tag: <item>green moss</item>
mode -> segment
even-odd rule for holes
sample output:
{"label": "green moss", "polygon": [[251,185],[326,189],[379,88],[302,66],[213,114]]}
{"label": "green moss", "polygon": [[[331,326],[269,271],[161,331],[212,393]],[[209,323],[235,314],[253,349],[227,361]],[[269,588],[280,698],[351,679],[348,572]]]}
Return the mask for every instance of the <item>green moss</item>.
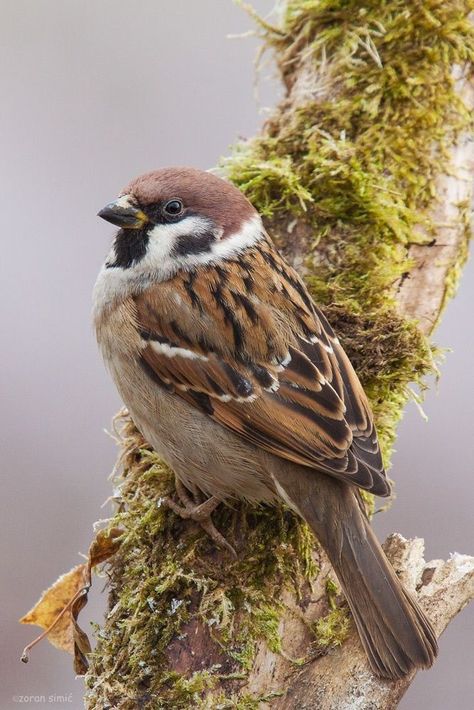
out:
{"label": "green moss", "polygon": [[326,591],[329,609],[328,613],[317,620],[314,625],[315,641],[316,646],[320,649],[326,649],[330,647],[340,646],[348,636],[350,629],[350,618],[348,609],[346,604],[339,605],[337,599],[340,590],[337,585],[330,579],[326,583]]}
{"label": "green moss", "polygon": [[348,610],[345,606],[330,611],[327,615],[322,617],[315,623],[314,627],[316,638],[316,642],[318,646],[324,648],[340,646],[349,635],[350,627],[350,619]]}
{"label": "green moss", "polygon": [[[300,63],[311,63],[311,73],[319,78],[319,85],[294,108],[284,102],[268,122],[262,136],[238,146],[223,164],[225,172],[256,206],[280,245],[291,257],[293,232],[287,230],[289,214],[304,245],[307,284],[337,331],[372,401],[386,465],[390,462],[396,427],[413,384],[422,389],[425,376],[435,371],[435,351],[416,325],[396,311],[394,285],[412,267],[407,260],[408,245],[434,237],[428,209],[434,202],[436,176],[445,168],[448,151],[460,132],[471,126],[472,117],[454,92],[452,66],[474,58],[474,38],[468,14],[474,7],[472,0],[366,0],[288,0],[281,30],[260,21],[259,27],[267,45],[275,49],[285,83],[291,91]],[[273,651],[280,652],[278,626],[282,611],[281,592],[289,584],[303,595],[307,581],[316,575],[311,551],[315,542],[305,525],[284,509],[221,508],[214,522],[242,552],[238,561],[229,560],[224,569],[212,543],[199,531],[155,502],[173,489],[173,478],[128,422],[123,443],[125,476],[116,495],[120,506],[110,525],[124,527],[124,541],[110,568],[111,610],[99,636],[87,681],[91,691],[87,707],[149,708],[257,708],[265,699],[239,694],[242,679],[254,662],[257,641],[264,640]],[[328,587],[328,613],[315,624],[315,642],[319,649],[343,642],[350,622],[345,606],[337,607],[334,588]],[[179,638],[198,629],[205,634],[206,659],[179,658]],[[453,295],[465,254],[464,250],[451,266],[446,283],[445,302]],[[469,232],[466,207],[462,212],[467,243]]]}

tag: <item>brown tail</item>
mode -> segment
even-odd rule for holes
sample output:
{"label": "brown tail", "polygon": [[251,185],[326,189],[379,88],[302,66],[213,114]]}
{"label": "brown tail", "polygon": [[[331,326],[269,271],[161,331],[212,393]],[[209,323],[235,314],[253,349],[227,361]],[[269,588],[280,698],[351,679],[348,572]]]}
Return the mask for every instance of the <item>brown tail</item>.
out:
{"label": "brown tail", "polygon": [[395,679],[402,677],[414,669],[430,667],[437,654],[436,638],[429,622],[417,603],[403,587],[381,548],[359,503],[356,490],[327,476],[312,473],[312,477],[323,480],[311,481],[310,491],[304,486],[283,485],[325,549],[340,583],[352,613],[363,645],[374,673],[381,677]]}

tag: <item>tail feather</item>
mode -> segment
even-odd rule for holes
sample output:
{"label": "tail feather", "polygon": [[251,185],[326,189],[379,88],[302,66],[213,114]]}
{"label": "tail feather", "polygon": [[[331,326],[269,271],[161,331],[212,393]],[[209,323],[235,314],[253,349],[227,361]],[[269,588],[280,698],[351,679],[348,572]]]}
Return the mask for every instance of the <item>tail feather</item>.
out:
{"label": "tail feather", "polygon": [[356,489],[329,477],[312,473],[312,479],[299,477],[296,486],[293,480],[278,478],[289,498],[311,527],[326,551],[351,609],[360,638],[374,673],[383,678],[398,679],[417,668],[426,668],[431,666],[437,654],[437,641],[429,621],[415,600],[404,588],[387,559],[362,510]]}
{"label": "tail feather", "polygon": [[418,604],[404,588],[386,558],[369,525],[365,523],[364,537],[354,536],[353,528],[343,524],[343,537],[340,557],[336,558],[327,550],[350,607],[363,644],[374,670],[380,675],[392,678],[401,678],[415,668],[426,668],[431,666],[437,652],[436,638],[428,620]]}

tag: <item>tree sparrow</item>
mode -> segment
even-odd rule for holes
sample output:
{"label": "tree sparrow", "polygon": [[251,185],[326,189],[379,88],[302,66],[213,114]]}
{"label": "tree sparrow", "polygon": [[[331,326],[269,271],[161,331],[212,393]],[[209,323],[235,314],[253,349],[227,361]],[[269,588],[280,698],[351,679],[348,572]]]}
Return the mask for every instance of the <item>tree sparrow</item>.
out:
{"label": "tree sparrow", "polygon": [[[372,669],[378,676],[396,679],[419,667],[430,667],[438,650],[434,632],[420,607],[401,585],[370,528],[358,488],[383,496],[389,493],[370,407],[359,380],[326,318],[313,302],[301,278],[276,250],[257,212],[238,189],[212,174],[191,168],[167,168],[145,174],[128,184],[119,198],[100,211],[98,215],[120,228],[94,288],[94,319],[99,345],[116,385],[138,429],[175,473],[182,505],[169,501],[176,512],[199,521],[221,544],[226,544],[211,522],[210,514],[219,502],[238,497],[255,503],[283,501],[309,524],[328,555],[349,604]],[[198,490],[209,498],[197,504],[188,491]]]}

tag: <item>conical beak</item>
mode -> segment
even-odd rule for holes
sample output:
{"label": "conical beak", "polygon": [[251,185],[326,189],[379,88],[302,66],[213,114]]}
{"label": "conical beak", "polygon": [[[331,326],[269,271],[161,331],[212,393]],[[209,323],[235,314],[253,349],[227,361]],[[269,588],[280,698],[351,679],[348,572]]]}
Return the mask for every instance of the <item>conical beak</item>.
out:
{"label": "conical beak", "polygon": [[131,195],[123,195],[115,201],[110,203],[98,212],[98,216],[111,223],[122,228],[129,229],[140,229],[149,221],[147,216],[136,204]]}

